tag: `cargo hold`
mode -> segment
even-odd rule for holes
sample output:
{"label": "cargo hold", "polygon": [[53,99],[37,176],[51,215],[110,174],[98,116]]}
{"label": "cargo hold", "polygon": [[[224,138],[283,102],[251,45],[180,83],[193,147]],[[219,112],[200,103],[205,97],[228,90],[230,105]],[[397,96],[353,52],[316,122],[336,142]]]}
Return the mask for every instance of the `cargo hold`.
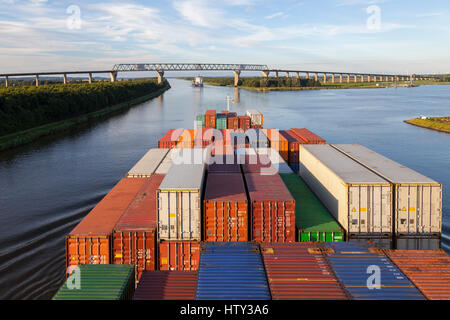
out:
{"label": "cargo hold", "polygon": [[356,237],[392,237],[393,224],[392,220],[392,185],[387,181],[329,145],[302,145],[300,152],[300,159],[299,174],[315,194],[339,223],[345,230],[349,238]]}

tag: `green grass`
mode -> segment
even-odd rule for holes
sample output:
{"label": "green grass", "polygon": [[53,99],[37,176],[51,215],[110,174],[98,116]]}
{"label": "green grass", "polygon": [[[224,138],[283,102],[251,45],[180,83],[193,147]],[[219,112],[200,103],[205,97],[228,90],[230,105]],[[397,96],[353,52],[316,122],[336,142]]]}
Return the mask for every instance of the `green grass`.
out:
{"label": "green grass", "polygon": [[414,118],[409,120],[405,120],[404,122],[421,127],[439,131],[444,132],[450,133],[450,117],[433,117],[431,118],[426,119]]}

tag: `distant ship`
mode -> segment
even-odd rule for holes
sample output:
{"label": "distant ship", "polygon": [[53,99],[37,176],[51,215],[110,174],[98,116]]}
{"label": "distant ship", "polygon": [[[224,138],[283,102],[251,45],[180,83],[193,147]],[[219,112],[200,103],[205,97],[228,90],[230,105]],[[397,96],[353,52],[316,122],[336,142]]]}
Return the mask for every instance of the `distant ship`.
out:
{"label": "distant ship", "polygon": [[192,86],[195,87],[203,87],[203,78],[201,76],[197,76],[192,82]]}

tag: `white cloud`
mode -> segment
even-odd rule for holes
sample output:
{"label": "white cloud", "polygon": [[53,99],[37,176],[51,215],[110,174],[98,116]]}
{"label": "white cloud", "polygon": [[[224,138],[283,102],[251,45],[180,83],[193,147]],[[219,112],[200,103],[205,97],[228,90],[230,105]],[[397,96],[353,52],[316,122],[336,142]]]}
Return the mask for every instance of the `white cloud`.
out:
{"label": "white cloud", "polygon": [[208,1],[202,0],[189,0],[185,1],[178,1],[173,4],[174,7],[184,19],[197,26],[212,28],[217,28],[223,25],[225,20],[224,15],[224,11],[214,7],[210,6]]}
{"label": "white cloud", "polygon": [[277,12],[271,15],[269,15],[264,18],[268,19],[271,19],[285,15],[284,14],[284,13],[280,11],[281,12]]}

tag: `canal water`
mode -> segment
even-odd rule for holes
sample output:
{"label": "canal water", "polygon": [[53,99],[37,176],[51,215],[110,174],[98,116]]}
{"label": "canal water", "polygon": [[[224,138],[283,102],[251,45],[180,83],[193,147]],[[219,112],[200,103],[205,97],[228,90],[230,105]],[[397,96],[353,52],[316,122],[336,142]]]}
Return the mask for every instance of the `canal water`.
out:
{"label": "canal water", "polygon": [[195,115],[209,109],[222,110],[226,108],[226,97],[230,96],[236,102],[231,104],[231,109],[241,114],[247,109],[255,108],[264,113],[264,127],[284,129],[295,127],[306,127],[317,133],[331,143],[359,143],[420,172],[444,184],[443,247],[450,253],[450,135],[405,124],[403,120],[424,114],[432,116],[450,115],[450,86],[425,86],[414,88],[360,89],[261,93],[225,87],[192,88],[189,81],[170,79],[172,88],[161,96],[100,122],[87,125],[74,131],[45,138],[37,142],[12,150],[0,153],[0,299],[50,299],[65,279],[65,237],[76,225],[150,148],[156,147],[158,139],[170,128],[193,128]]}

